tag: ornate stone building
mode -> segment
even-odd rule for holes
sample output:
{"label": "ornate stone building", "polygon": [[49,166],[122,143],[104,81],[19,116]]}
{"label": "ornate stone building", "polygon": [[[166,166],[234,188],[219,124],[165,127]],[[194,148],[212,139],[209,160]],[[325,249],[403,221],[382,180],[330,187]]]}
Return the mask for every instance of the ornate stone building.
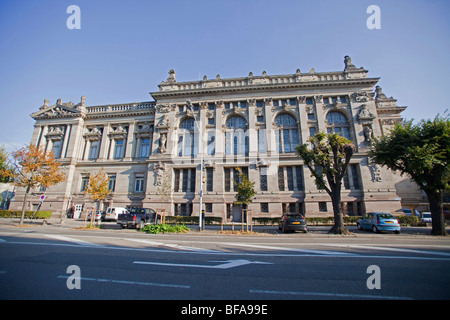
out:
{"label": "ornate stone building", "polygon": [[[349,57],[345,57],[343,72],[302,72],[298,69],[294,74],[278,75],[255,75],[251,73],[246,77],[223,79],[218,75],[213,79],[204,78],[200,81],[177,82],[175,70],[170,70],[168,79],[160,84],[158,92],[150,92],[154,101],[87,107],[84,96],[79,103],[63,103],[60,99],[52,106],[47,99],[39,110],[31,115],[36,121],[31,143],[54,152],[67,174],[67,181],[46,190],[36,190],[28,203],[30,208],[39,202],[39,197],[44,191],[47,195],[42,209],[64,213],[71,205],[90,210],[93,205],[84,193],[89,175],[103,168],[108,175],[111,193],[104,206],[137,206],[166,209],[170,215],[199,215],[200,185],[202,183],[202,206],[208,216],[219,216],[228,221],[241,219],[241,208],[234,205],[235,195],[233,181],[237,179],[236,167],[240,167],[255,184],[257,194],[250,208],[253,216],[279,216],[284,210],[300,212],[307,216],[332,215],[332,208],[329,196],[322,190],[318,190],[302,160],[296,156],[295,147],[319,131],[340,133],[354,142],[356,149],[343,184],[342,200],[347,214],[354,215],[373,210],[398,211],[401,207],[401,196],[396,187],[401,178],[369,162],[367,155],[373,137],[383,135],[401,118],[400,113],[406,108],[397,106],[395,99],[387,97],[377,85],[379,78],[369,77],[367,69],[354,67]],[[20,206],[22,194],[18,192],[14,206]]]}

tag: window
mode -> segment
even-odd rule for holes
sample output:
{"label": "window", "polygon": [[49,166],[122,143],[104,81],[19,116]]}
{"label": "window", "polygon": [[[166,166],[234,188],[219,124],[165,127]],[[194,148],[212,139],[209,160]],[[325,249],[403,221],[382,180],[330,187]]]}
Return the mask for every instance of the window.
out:
{"label": "window", "polygon": [[[224,168],[225,182],[225,192],[231,192],[231,186],[233,183],[233,191],[236,191],[236,186],[234,182],[239,183],[239,174],[236,168]],[[248,167],[241,167],[242,173],[246,174],[248,177]]]}
{"label": "window", "polygon": [[266,133],[266,129],[258,129],[258,152],[261,153],[266,153],[267,151]]}
{"label": "window", "polygon": [[213,211],[213,204],[211,203],[205,203],[205,212],[208,213],[212,213]]}
{"label": "window", "polygon": [[82,192],[86,191],[89,183],[89,175],[83,175],[81,178],[81,183],[80,192]]}
{"label": "window", "polygon": [[232,116],[226,120],[225,145],[225,155],[248,155],[249,143],[247,129],[247,122],[243,117],[239,116]]}
{"label": "window", "polygon": [[268,213],[269,211],[269,204],[267,203],[261,203],[260,205],[260,209],[261,213]]}
{"label": "window", "polygon": [[115,191],[116,179],[116,175],[114,174],[108,176],[109,180],[108,178],[108,189],[110,192],[114,192]]}
{"label": "window", "polygon": [[98,140],[94,141],[91,141],[90,143],[90,147],[88,157],[89,160],[96,160],[98,157],[100,141]]}
{"label": "window", "polygon": [[208,133],[207,150],[208,155],[214,155],[215,153],[215,130],[209,130]]}
{"label": "window", "polygon": [[302,166],[289,166],[281,167],[281,165],[278,169],[278,181],[279,191],[286,191],[286,186],[288,191],[295,191],[304,190],[303,173]]}
{"label": "window", "polygon": [[144,192],[144,176],[138,175],[137,175],[135,179],[135,192]]}
{"label": "window", "polygon": [[194,168],[192,169],[173,169],[174,171],[174,192],[179,192],[180,190],[180,182],[181,184],[181,192],[195,192],[195,181],[196,169]]}
{"label": "window", "polygon": [[331,111],[326,115],[327,127],[327,132],[330,133],[336,133],[350,140],[350,129],[347,118],[344,114],[338,111]]}
{"label": "window", "polygon": [[178,155],[180,156],[195,157],[197,153],[197,143],[194,138],[195,121],[194,118],[187,118],[182,120],[180,124],[180,131],[178,139]]}
{"label": "window", "polygon": [[268,190],[267,179],[267,167],[260,167],[260,190],[262,191],[266,191]]}
{"label": "window", "polygon": [[58,141],[54,141],[53,144],[52,150],[54,155],[54,158],[57,159],[61,157],[62,141],[63,140],[56,140]]}
{"label": "window", "polygon": [[319,211],[321,212],[325,212],[329,211],[327,209],[327,203],[325,202],[320,202],[318,203],[319,207]]}
{"label": "window", "polygon": [[299,139],[297,123],[296,119],[292,115],[285,113],[280,113],[275,119],[275,125],[279,128],[276,132],[275,130],[276,138],[277,149],[279,153],[290,153],[295,152],[295,148],[299,143]]}
{"label": "window", "polygon": [[114,155],[114,159],[122,159],[123,157],[124,140],[115,140]]}
{"label": "window", "polygon": [[140,157],[143,158],[148,158],[150,154],[150,138],[145,138],[141,140],[141,144]]}
{"label": "window", "polygon": [[211,192],[213,191],[213,173],[214,169],[212,168],[206,168],[206,191]]}

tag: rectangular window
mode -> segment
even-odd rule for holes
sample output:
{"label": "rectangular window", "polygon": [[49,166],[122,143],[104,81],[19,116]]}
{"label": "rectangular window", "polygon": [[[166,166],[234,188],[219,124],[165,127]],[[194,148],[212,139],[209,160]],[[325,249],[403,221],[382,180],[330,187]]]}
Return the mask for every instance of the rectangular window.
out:
{"label": "rectangular window", "polygon": [[357,165],[351,165],[350,168],[351,168],[351,172],[353,181],[353,187],[356,189],[360,189],[360,187],[358,171]]}
{"label": "rectangular window", "polygon": [[57,159],[61,157],[62,141],[63,140],[56,140],[58,141],[54,141],[52,149],[53,155],[54,153],[54,158]]}
{"label": "rectangular window", "polygon": [[83,175],[81,178],[81,184],[80,191],[82,192],[86,191],[89,183],[89,176],[87,175]]}
{"label": "rectangular window", "polygon": [[90,146],[88,158],[90,160],[95,160],[98,158],[99,148],[100,141],[96,140],[98,141],[91,141]]}
{"label": "rectangular window", "polygon": [[189,173],[188,169],[183,169],[182,172],[183,175],[182,180],[182,192],[187,192],[188,188],[188,171]]}
{"label": "rectangular window", "polygon": [[212,192],[213,190],[213,173],[214,169],[212,168],[206,168],[206,189],[208,192]]}
{"label": "rectangular window", "polygon": [[258,132],[258,152],[261,153],[266,153],[267,151],[266,133],[266,130],[264,129],[259,129]]}
{"label": "rectangular window", "polygon": [[278,170],[278,183],[279,191],[283,191],[285,190],[284,175],[284,169],[283,167],[279,167]]}
{"label": "rectangular window", "polygon": [[225,184],[225,192],[230,192],[231,190],[231,172],[230,168],[224,168]]}
{"label": "rectangular window", "polygon": [[148,158],[150,154],[150,138],[145,138],[141,140],[141,148],[140,157],[143,158]]}
{"label": "rectangular window", "polygon": [[295,167],[296,173],[296,178],[297,190],[304,190],[303,175],[303,173],[302,166],[297,166]]}
{"label": "rectangular window", "polygon": [[108,189],[110,192],[114,192],[115,191],[116,179],[116,175],[114,174],[110,175],[108,175]]}
{"label": "rectangular window", "polygon": [[215,153],[215,130],[210,130],[209,129],[208,134],[207,151],[208,155],[214,155]]}
{"label": "rectangular window", "polygon": [[135,181],[135,192],[144,192],[144,177],[142,176],[136,176]]}
{"label": "rectangular window", "polygon": [[291,167],[286,167],[287,180],[288,188],[289,191],[293,191],[294,189],[294,185],[293,168]]}
{"label": "rectangular window", "polygon": [[205,203],[205,212],[208,213],[212,213],[213,211],[213,204],[211,203]]}
{"label": "rectangular window", "polygon": [[262,191],[266,191],[268,190],[267,179],[267,167],[260,167],[260,190]]}
{"label": "rectangular window", "polygon": [[327,209],[327,203],[325,202],[320,202],[318,203],[319,207],[319,211],[321,212],[325,212],[329,211]]}
{"label": "rectangular window", "polygon": [[115,140],[114,157],[114,159],[122,159],[123,157],[123,152],[124,140]]}
{"label": "rectangular window", "polygon": [[179,192],[180,178],[180,169],[173,169],[174,171],[174,192]]}
{"label": "rectangular window", "polygon": [[269,204],[267,203],[261,203],[260,205],[260,209],[261,213],[268,213],[269,211]]}

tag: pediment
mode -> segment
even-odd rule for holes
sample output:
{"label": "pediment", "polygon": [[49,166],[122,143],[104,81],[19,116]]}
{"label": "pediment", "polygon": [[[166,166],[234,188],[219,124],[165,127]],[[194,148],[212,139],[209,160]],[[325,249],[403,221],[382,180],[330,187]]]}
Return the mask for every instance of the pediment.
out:
{"label": "pediment", "polygon": [[55,105],[48,107],[42,109],[36,112],[31,114],[31,116],[35,119],[56,118],[77,117],[82,115],[82,112],[74,107],[62,104],[55,104]]}

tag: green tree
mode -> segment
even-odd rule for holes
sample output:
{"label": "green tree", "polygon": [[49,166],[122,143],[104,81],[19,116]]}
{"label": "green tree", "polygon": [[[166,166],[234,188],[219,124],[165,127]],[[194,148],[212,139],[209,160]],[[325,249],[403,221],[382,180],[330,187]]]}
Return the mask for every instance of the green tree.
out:
{"label": "green tree", "polygon": [[307,140],[311,143],[296,146],[297,155],[304,160],[304,164],[307,166],[315,180],[316,185],[320,189],[325,189],[331,198],[332,202],[334,217],[334,227],[328,232],[338,234],[347,234],[350,232],[344,227],[341,199],[341,191],[342,181],[350,162],[350,160],[354,152],[354,146],[351,141],[337,134],[328,134],[320,132]]}
{"label": "green tree", "polygon": [[450,121],[449,117],[445,115],[441,117],[438,115],[432,120],[422,120],[417,124],[413,124],[413,121],[404,121],[396,125],[390,133],[390,134],[374,140],[371,152],[369,154],[375,163],[385,166],[394,171],[398,171],[402,174],[408,174],[419,186],[426,193],[430,205],[430,209],[432,217],[432,229],[431,233],[435,235],[446,235],[444,215],[443,214],[443,194],[445,189],[450,187]]}
{"label": "green tree", "polygon": [[256,194],[256,192],[254,188],[255,183],[250,181],[245,173],[242,172],[241,168],[237,167],[236,166],[236,170],[238,171],[239,182],[234,181],[235,187],[236,185],[236,190],[237,192],[235,197],[236,199],[234,203],[234,204],[243,206],[248,207],[248,203],[249,205],[253,200],[253,199]]}

